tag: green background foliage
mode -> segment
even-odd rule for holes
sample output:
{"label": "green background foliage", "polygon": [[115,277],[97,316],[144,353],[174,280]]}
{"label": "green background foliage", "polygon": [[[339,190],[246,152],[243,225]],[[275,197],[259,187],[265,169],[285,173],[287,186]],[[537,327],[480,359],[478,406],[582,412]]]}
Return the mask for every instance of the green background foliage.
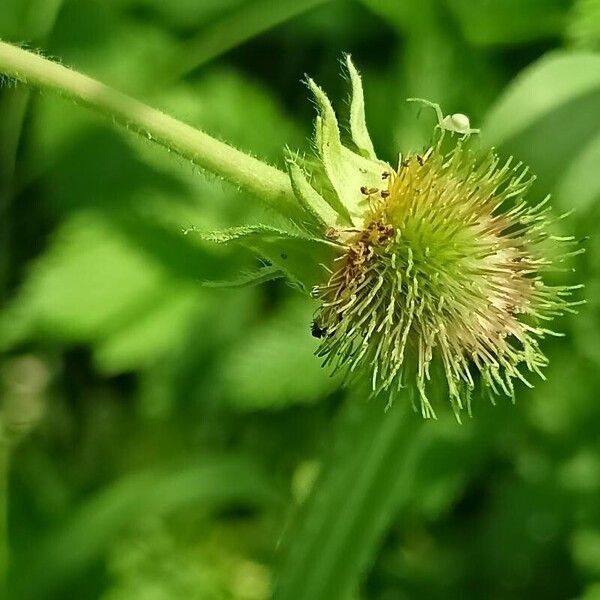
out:
{"label": "green background foliage", "polygon": [[600,598],[600,248],[595,232],[600,213],[600,3],[596,0],[420,0],[169,0],[1,0],[0,38],[32,46],[283,169],[285,146],[309,153],[313,109],[301,77],[309,72],[343,112],[347,98],[338,60],[348,51],[363,74],[370,130],[380,157],[395,163],[398,151],[418,150],[428,140],[434,117],[404,102],[407,96],[438,101],[447,113],[466,112],[487,142],[529,164],[537,176],[533,199],[552,193],[556,212],[576,210],[566,224],[587,247],[564,279],[585,285],[583,310],[559,323],[566,336],[544,342],[551,362],[545,383],[518,389],[516,406],[474,399],[474,416],[461,425],[443,410],[438,421],[424,422],[400,401],[386,413],[360,389],[345,390],[319,366],[309,325],[315,305],[282,279],[225,290],[202,282],[228,280],[261,266],[255,257],[233,246],[214,244],[185,232],[277,221],[255,199],[77,106],[49,94],[31,93],[8,82],[0,90],[0,498],[7,500],[0,531],[0,575],[10,600],[96,599],[121,600],[377,600],[424,598]]}

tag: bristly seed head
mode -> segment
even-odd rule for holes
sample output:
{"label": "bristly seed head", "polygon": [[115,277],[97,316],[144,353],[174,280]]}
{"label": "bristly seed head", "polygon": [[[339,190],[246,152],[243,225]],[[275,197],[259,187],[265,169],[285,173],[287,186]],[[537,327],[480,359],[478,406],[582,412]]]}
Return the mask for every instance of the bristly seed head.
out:
{"label": "bristly seed head", "polygon": [[[450,400],[456,413],[466,407],[475,384],[474,369],[480,371],[484,384],[493,392],[514,396],[513,380],[518,379],[530,386],[525,372],[541,374],[548,361],[540,349],[539,340],[550,331],[540,324],[565,311],[573,310],[568,299],[570,288],[546,286],[540,275],[555,262],[546,257],[552,217],[546,201],[531,207],[523,198],[532,180],[521,165],[512,166],[510,160],[501,166],[493,151],[479,159],[459,142],[449,154],[442,153],[440,143],[424,155],[407,157],[397,171],[389,174],[386,193],[370,197],[362,229],[345,237],[345,250],[329,280],[314,291],[321,304],[314,321],[326,332],[317,354],[348,375],[368,370],[374,393],[387,392],[391,400],[398,390],[415,380],[423,416],[435,416],[427,393],[433,367],[438,365],[445,376]],[[569,247],[574,240],[553,240]]]}
{"label": "bristly seed head", "polygon": [[[397,170],[376,158],[366,127],[360,78],[348,56],[347,63],[353,88],[350,129],[357,152],[342,145],[335,114],[324,92],[309,80],[319,108],[315,141],[323,169],[312,177],[321,181],[318,193],[295,162],[290,159],[290,174],[295,190],[321,237],[337,247],[339,255],[329,267],[329,280],[315,287],[312,295],[320,301],[311,330],[321,340],[317,354],[349,379],[369,374],[373,394],[386,394],[389,402],[404,387],[413,389],[423,417],[436,417],[430,398],[434,379],[445,381],[446,393],[458,418],[462,409],[470,410],[470,398],[479,378],[490,394],[504,394],[514,399],[514,381],[519,380],[530,387],[529,374],[541,376],[548,362],[539,345],[545,334],[558,335],[544,325],[557,315],[576,311],[570,297],[575,287],[547,285],[542,275],[557,268],[564,259],[580,252],[574,239],[553,235],[554,221],[547,199],[536,204],[525,198],[533,180],[521,163],[502,162],[493,151],[469,150],[468,136],[480,130],[472,129],[464,114],[444,118],[438,105],[420,100],[438,112],[438,140],[424,153],[401,157]],[[446,151],[448,136],[462,135]]]}

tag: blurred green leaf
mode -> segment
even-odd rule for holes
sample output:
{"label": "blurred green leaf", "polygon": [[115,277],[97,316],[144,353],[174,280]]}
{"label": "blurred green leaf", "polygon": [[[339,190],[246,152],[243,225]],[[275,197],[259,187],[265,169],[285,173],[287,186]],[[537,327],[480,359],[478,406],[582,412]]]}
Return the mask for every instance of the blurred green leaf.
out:
{"label": "blurred green leaf", "polygon": [[155,303],[113,331],[107,332],[106,336],[96,342],[94,357],[99,368],[104,373],[120,373],[142,368],[150,368],[166,356],[174,348],[178,346],[180,338],[186,331],[189,323],[198,313],[207,309],[207,302],[191,289],[172,290],[163,298],[157,298]]}
{"label": "blurred green leaf", "polygon": [[[396,82],[390,82],[389,74],[384,72],[374,81],[365,80],[365,89],[367,100],[367,116],[377,119],[378,111],[369,112],[369,108],[373,103],[384,115],[392,111],[397,116],[393,121],[393,136],[389,136],[389,123],[386,119],[381,123],[379,133],[379,144],[384,144],[393,164],[398,152],[419,151],[430,142],[431,131],[435,124],[433,112],[417,110],[405,101],[409,96],[429,99],[440,104],[445,114],[456,112],[467,113],[478,128],[479,119],[493,100],[501,84],[498,66],[483,53],[475,53],[455,28],[449,27],[447,10],[438,0],[428,0],[420,5],[417,11],[411,9],[410,3],[402,3],[402,9],[392,0],[387,11],[399,16],[404,11],[408,13],[405,24],[401,27],[403,44],[395,69]],[[385,4],[377,0],[370,3],[379,6]]]}
{"label": "blurred green leaf", "polygon": [[575,560],[588,574],[596,577],[600,577],[600,531],[595,531],[586,529],[575,532],[571,543]]}
{"label": "blurred green leaf", "polygon": [[588,586],[583,594],[580,598],[580,600],[600,600],[600,581]]}
{"label": "blurred green leaf", "polygon": [[413,514],[437,515],[453,501],[464,484],[465,476],[478,460],[472,446],[474,430],[472,426],[459,426],[448,414],[437,422],[423,422],[411,411],[409,398],[401,397],[386,412],[380,399],[367,402],[359,396],[346,410],[336,429],[336,446],[306,505],[300,509],[295,528],[288,533],[284,559],[275,596],[279,600],[342,600],[352,597],[394,517],[403,517],[403,510]]}
{"label": "blurred green leaf", "polygon": [[[597,108],[600,104],[600,55],[587,52],[553,52],[526,69],[512,82],[490,111],[482,127],[482,140],[485,144],[501,146],[503,153],[513,155],[530,166],[538,179],[537,187],[545,194],[553,189],[570,163],[584,159],[582,152],[600,132],[600,121]],[[577,206],[577,198],[563,199],[570,206]]]}
{"label": "blurred green leaf", "polygon": [[329,0],[296,0],[292,2],[286,1],[274,3],[270,0],[248,0],[235,9],[215,20],[205,27],[193,38],[186,41],[177,66],[177,74],[185,74],[208,62],[218,56],[267,30],[293,18]]}
{"label": "blurred green leaf", "polygon": [[203,0],[199,3],[195,0],[173,0],[167,4],[159,0],[107,0],[107,3],[122,11],[141,10],[149,11],[159,17],[160,21],[171,27],[180,27],[186,30],[190,28],[201,26],[230,11],[234,11],[243,5],[248,0]]}
{"label": "blurred green leaf", "polygon": [[572,208],[583,211],[589,210],[596,201],[600,200],[600,171],[597,167],[600,163],[600,123],[598,129],[598,134],[582,148],[565,170],[558,182],[555,194],[556,203],[561,209],[568,210]]}
{"label": "blurred green leaf", "polygon": [[56,15],[64,0],[4,0],[0,8],[0,38],[18,43],[29,42],[37,42],[46,37],[54,23]]}
{"label": "blurred green leaf", "polygon": [[566,19],[568,4],[565,0],[485,0],[477,2],[466,0],[448,0],[449,7],[459,23],[465,37],[470,43],[479,45],[517,44],[553,37],[558,37],[562,32]]}
{"label": "blurred green leaf", "polygon": [[[408,3],[400,2],[396,0],[361,0],[373,12],[390,23],[390,25],[400,31],[404,31],[406,27],[410,29],[411,23],[415,18],[419,19],[422,11],[415,11],[413,7]],[[429,2],[424,5],[428,11]]]}
{"label": "blurred green leaf", "polygon": [[[248,552],[244,552],[249,544],[246,538],[254,532],[247,525],[236,523],[221,527],[203,522],[206,539],[198,540],[191,534],[182,540],[179,529],[171,524],[149,519],[134,531],[125,536],[112,548],[109,561],[109,568],[112,583],[106,593],[102,595],[102,600],[211,600],[268,600],[270,589],[270,573],[268,566],[248,556]],[[232,543],[223,538],[236,535]]]}
{"label": "blurred green leaf", "polygon": [[167,514],[189,506],[195,506],[202,510],[242,503],[254,506],[273,502],[278,498],[267,476],[246,457],[215,457],[196,464],[183,467],[174,465],[155,470],[128,475],[99,492],[80,507],[58,530],[48,534],[35,553],[20,558],[15,576],[15,593],[22,598],[45,598],[55,586],[63,583],[102,558],[115,535],[137,519]]}
{"label": "blurred green leaf", "polygon": [[23,27],[27,6],[22,0],[4,0],[0,6],[0,38],[17,42],[22,40]]}
{"label": "blurred green leaf", "polygon": [[339,381],[330,378],[328,373],[321,368],[320,361],[314,355],[316,344],[310,333],[313,308],[303,297],[289,298],[275,313],[245,333],[223,358],[220,377],[223,387],[223,392],[233,405],[243,410],[251,410],[269,408],[280,408],[290,404],[316,402],[339,385]]}
{"label": "blurred green leaf", "polygon": [[[14,299],[10,310],[2,315],[0,340],[4,346],[18,343],[31,335],[78,342],[99,340],[130,325],[137,319],[142,320],[167,302],[180,302],[179,298],[187,297],[186,305],[191,304],[190,296],[197,284],[172,277],[174,271],[183,270],[191,280],[211,279],[234,273],[231,263],[185,242],[183,235],[180,242],[173,242],[169,236],[162,243],[170,266],[161,259],[153,260],[142,249],[144,245],[151,247],[152,252],[161,252],[161,240],[139,227],[137,245],[125,237],[100,215],[92,213],[79,213],[68,220],[57,234],[51,249],[31,268],[29,278],[18,297]],[[184,243],[184,252],[177,252],[177,243]]]}
{"label": "blurred green leaf", "polygon": [[354,592],[363,568],[372,555],[396,508],[396,500],[391,488],[398,490],[404,483],[401,470],[406,463],[406,449],[414,435],[415,422],[408,417],[408,402],[396,403],[386,413],[382,404],[375,402],[367,403],[363,400],[350,407],[337,432],[334,454],[323,475],[317,481],[309,502],[297,517],[298,522],[294,531],[288,532],[283,564],[281,568],[274,597],[278,600],[335,600],[348,598]]}
{"label": "blurred green leaf", "polygon": [[[54,29],[50,47],[44,50],[58,54],[65,63],[119,89],[132,93],[146,89],[153,81],[154,75],[164,69],[171,61],[176,48],[176,39],[162,27],[151,22],[133,18],[128,15],[119,15],[113,11],[108,3],[89,0],[81,0],[77,2],[65,2]],[[151,63],[152,69],[147,68]]]}
{"label": "blurred green leaf", "polygon": [[[496,145],[502,144],[518,135],[522,135],[526,129],[560,109],[589,94],[597,93],[600,89],[600,56],[592,53],[582,52],[555,52],[526,69],[510,85],[489,113],[482,129],[482,133],[486,142]],[[573,125],[571,120],[557,122],[556,126],[565,131]]]}
{"label": "blurred green leaf", "polygon": [[600,49],[600,0],[575,0],[574,4],[571,9],[569,21],[567,28],[567,37],[572,44],[579,48],[594,49]]}

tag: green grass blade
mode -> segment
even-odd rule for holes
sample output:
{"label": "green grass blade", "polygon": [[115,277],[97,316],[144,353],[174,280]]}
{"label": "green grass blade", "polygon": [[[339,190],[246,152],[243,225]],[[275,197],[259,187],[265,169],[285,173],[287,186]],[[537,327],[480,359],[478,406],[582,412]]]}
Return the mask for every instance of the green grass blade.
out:
{"label": "green grass blade", "polygon": [[284,562],[275,595],[276,600],[333,600],[346,597],[354,588],[367,561],[371,558],[380,539],[395,511],[396,503],[396,488],[403,483],[402,471],[406,468],[408,446],[419,427],[419,422],[409,412],[406,402],[397,402],[385,413],[382,402],[356,402],[343,418],[338,431],[338,447],[332,460],[326,469],[304,511],[299,529],[290,536],[290,547]]}
{"label": "green grass blade", "polygon": [[386,533],[393,521],[416,517],[428,520],[437,518],[454,504],[464,489],[467,481],[478,469],[490,436],[486,435],[481,421],[475,425],[470,422],[460,425],[447,412],[435,421],[424,421],[412,411],[408,397],[400,398],[386,413],[380,401],[357,401],[348,407],[335,432],[337,445],[310,497],[287,536],[282,563],[275,594],[276,600],[346,600],[353,597],[376,555]]}

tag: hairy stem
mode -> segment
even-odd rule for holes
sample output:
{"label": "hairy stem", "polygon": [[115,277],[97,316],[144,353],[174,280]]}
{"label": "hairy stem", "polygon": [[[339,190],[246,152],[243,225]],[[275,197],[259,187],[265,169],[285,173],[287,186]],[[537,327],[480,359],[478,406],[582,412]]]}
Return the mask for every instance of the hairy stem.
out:
{"label": "hairy stem", "polygon": [[180,155],[202,168],[207,170],[256,195],[273,208],[288,217],[294,216],[297,210],[291,185],[285,173],[216,139],[211,136],[95,80],[36,54],[0,41],[0,72],[27,84],[59,93],[65,97],[90,107],[111,118],[116,122]]}

